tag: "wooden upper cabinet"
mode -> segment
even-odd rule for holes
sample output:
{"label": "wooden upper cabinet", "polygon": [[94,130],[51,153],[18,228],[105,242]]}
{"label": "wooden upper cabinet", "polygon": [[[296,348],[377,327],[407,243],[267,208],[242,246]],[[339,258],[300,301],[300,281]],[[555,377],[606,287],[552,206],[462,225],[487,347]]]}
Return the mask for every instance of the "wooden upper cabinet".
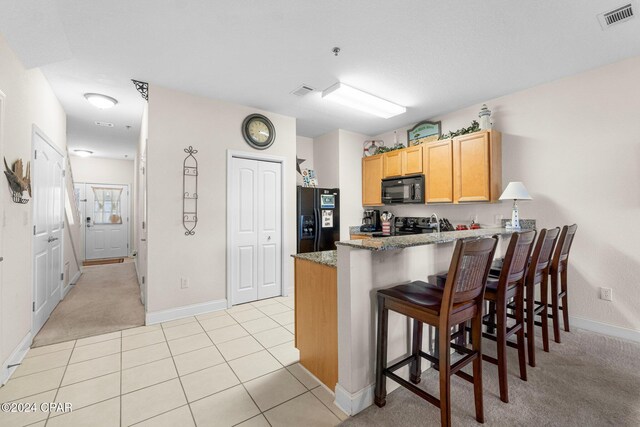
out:
{"label": "wooden upper cabinet", "polygon": [[500,195],[501,187],[501,136],[499,132],[493,131],[482,131],[471,134],[453,138],[454,202],[474,202],[497,201]]}
{"label": "wooden upper cabinet", "polygon": [[413,146],[402,150],[402,175],[423,174],[423,156],[422,154],[423,150],[423,146]]}
{"label": "wooden upper cabinet", "polygon": [[366,157],[362,159],[362,202],[363,206],[369,206],[382,205],[381,192],[381,181],[383,177],[384,159],[384,155],[375,155],[377,156]]}
{"label": "wooden upper cabinet", "polygon": [[383,154],[384,162],[384,178],[402,176],[402,150],[397,150],[389,152]]}
{"label": "wooden upper cabinet", "polygon": [[425,200],[426,203],[451,203],[454,201],[453,196],[453,141],[450,139],[424,144],[423,147],[423,163],[425,174],[425,185],[426,189]]}

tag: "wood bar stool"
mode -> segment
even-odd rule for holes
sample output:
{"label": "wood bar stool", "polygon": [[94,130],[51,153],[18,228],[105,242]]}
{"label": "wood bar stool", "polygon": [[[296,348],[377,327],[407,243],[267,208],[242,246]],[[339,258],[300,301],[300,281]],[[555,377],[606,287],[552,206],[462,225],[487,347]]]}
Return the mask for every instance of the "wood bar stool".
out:
{"label": "wood bar stool", "polygon": [[[570,332],[568,308],[567,281],[567,274],[569,253],[577,230],[577,224],[569,226],[565,225],[561,231],[551,263],[550,269],[552,301],[550,305],[551,306],[554,334],[554,338],[557,343],[561,343],[559,321],[559,310],[563,311],[563,318],[564,328],[566,332]],[[560,293],[558,280],[560,276]],[[562,301],[562,306],[559,305]]]}
{"label": "wood bar stool", "polygon": [[[526,364],[524,304],[525,275],[536,235],[536,231],[527,231],[512,234],[503,264],[499,278],[489,278],[485,294],[485,300],[490,302],[491,309],[489,314],[485,316],[488,331],[482,335],[497,342],[497,359],[484,354],[482,359],[498,365],[500,397],[503,402],[508,403],[507,355],[506,350],[508,345],[517,348],[520,372],[520,379],[527,381]],[[515,307],[515,324],[507,326],[507,315],[508,303],[512,300]],[[515,334],[518,342],[514,343],[507,339]],[[496,335],[491,335],[494,329],[496,330]]]}
{"label": "wood bar stool", "polygon": [[[482,307],[486,282],[497,244],[497,238],[487,238],[471,241],[457,241],[448,273],[448,277],[443,290],[431,288],[426,282],[416,281],[377,291],[378,316],[375,399],[375,404],[382,408],[386,403],[386,377],[390,378],[432,404],[440,407],[442,426],[451,426],[450,376],[454,374],[474,384],[476,419],[480,423],[484,422],[482,390],[482,354],[481,345],[482,323]],[[388,313],[389,309],[414,319],[412,346],[412,354],[387,368]],[[440,395],[439,399],[414,385],[421,381],[421,357],[439,365]],[[439,327],[438,338],[441,355],[437,358],[422,351],[422,327],[423,323]],[[472,349],[451,343],[451,326],[463,323],[472,320]],[[393,372],[406,365],[410,365],[410,382],[398,376]],[[463,358],[450,365],[450,348],[466,353]],[[460,370],[473,361],[473,376]]]}
{"label": "wood bar stool", "polygon": [[[544,352],[549,352],[548,309],[548,280],[551,257],[560,229],[555,228],[548,230],[543,228],[540,232],[528,268],[525,283],[526,294],[525,298],[526,324],[527,328],[526,332],[528,348],[528,360],[530,366],[535,367],[535,338],[534,329],[536,316],[541,316],[543,346]],[[540,288],[541,302],[535,301],[535,287],[540,283]],[[508,308],[515,308],[512,304]]]}

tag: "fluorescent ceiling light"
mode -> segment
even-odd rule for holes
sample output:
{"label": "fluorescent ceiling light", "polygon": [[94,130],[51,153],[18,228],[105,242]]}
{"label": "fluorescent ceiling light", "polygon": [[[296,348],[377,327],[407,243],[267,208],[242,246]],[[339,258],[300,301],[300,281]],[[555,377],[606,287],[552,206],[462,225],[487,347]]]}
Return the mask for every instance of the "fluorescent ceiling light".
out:
{"label": "fluorescent ceiling light", "polygon": [[401,106],[351,87],[339,82],[323,91],[322,97],[337,102],[341,104],[358,110],[384,118],[389,118],[406,112],[406,107]]}
{"label": "fluorescent ceiling light", "polygon": [[92,151],[86,150],[77,149],[73,151],[77,156],[84,157],[88,157],[92,155],[93,153]]}
{"label": "fluorescent ceiling light", "polygon": [[93,93],[85,93],[84,96],[87,100],[91,104],[100,109],[106,109],[114,107],[118,102],[117,100],[111,97],[105,95]]}

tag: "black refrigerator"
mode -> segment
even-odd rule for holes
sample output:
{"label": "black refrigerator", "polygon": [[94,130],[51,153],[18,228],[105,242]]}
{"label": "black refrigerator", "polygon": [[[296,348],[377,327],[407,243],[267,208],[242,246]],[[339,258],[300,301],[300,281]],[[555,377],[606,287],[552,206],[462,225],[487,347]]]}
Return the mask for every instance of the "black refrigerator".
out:
{"label": "black refrigerator", "polygon": [[333,189],[302,187],[297,187],[297,253],[304,253],[337,249],[335,244],[340,238],[339,205],[339,189]]}

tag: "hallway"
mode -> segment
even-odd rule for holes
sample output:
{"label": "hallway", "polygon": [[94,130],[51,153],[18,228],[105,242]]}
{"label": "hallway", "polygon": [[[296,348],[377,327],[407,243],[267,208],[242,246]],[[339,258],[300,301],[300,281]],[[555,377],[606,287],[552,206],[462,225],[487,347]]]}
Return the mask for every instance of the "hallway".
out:
{"label": "hallway", "polygon": [[84,267],[82,275],[78,282],[54,310],[48,320],[34,339],[31,347],[38,347],[126,329],[144,325],[145,319],[144,308],[140,300],[140,289],[136,277],[135,264],[126,259],[124,263]]}

